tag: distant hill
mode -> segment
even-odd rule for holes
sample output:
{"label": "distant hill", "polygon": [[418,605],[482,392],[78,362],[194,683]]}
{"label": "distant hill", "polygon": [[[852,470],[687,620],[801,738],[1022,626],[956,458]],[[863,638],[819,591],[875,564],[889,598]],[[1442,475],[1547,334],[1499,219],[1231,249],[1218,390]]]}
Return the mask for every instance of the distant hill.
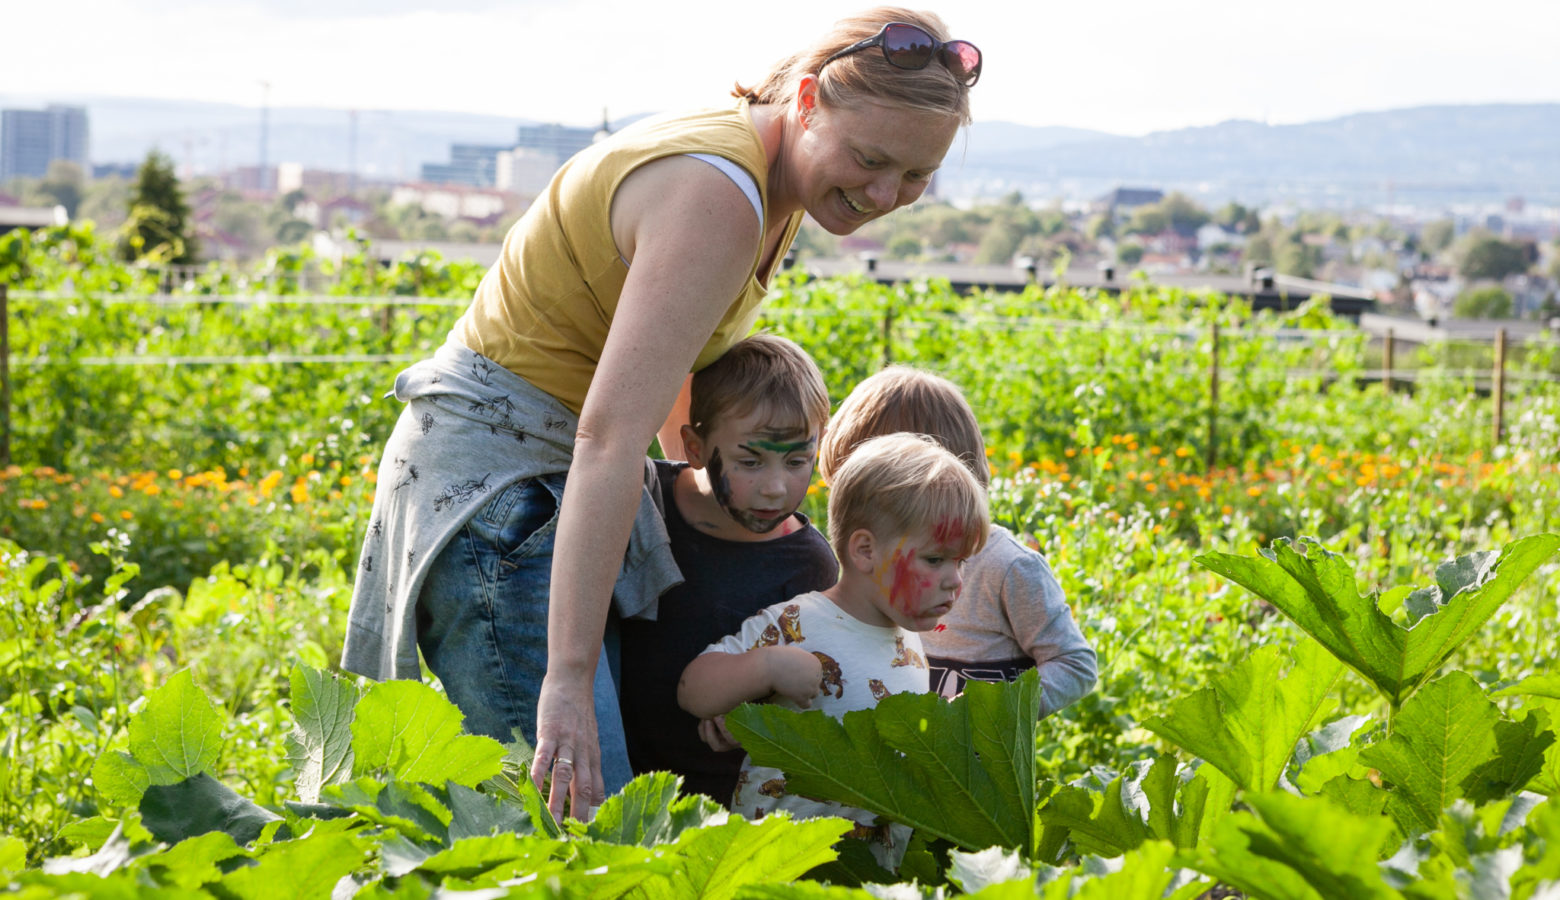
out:
{"label": "distant hill", "polygon": [[1006,184],[1034,199],[1049,196],[1094,196],[1120,184],[1181,190],[1210,199],[1239,198],[1246,202],[1295,202],[1304,205],[1345,205],[1345,201],[1449,203],[1502,201],[1514,195],[1539,203],[1560,204],[1560,104],[1433,106],[1357,114],[1330,120],[1294,125],[1273,125],[1235,120],[1212,126],[1159,132],[1134,139],[1110,136],[1024,144],[1020,130],[1006,130],[1002,143],[977,143],[973,136],[962,165],[952,164],[946,183],[956,192],[976,184]]}
{"label": "distant hill", "polygon": [[[1359,114],[1291,126],[1238,121],[1131,137],[1066,127],[1033,127],[998,121],[977,122],[960,138],[939,176],[939,190],[951,198],[995,197],[1018,190],[1031,200],[1092,198],[1120,185],[1181,190],[1210,205],[1234,198],[1250,204],[1294,203],[1307,206],[1346,206],[1392,202],[1434,205],[1499,202],[1516,195],[1535,203],[1560,205],[1560,104],[1494,104],[1421,107]],[[357,111],[354,149],[353,114],[343,109],[273,108],[268,111],[268,162],[301,162],[307,167],[346,171],[355,157],[357,171],[368,178],[415,179],[423,163],[447,161],[450,143],[510,144],[528,119],[430,111]],[[37,106],[49,100],[82,103],[89,108],[93,162],[138,162],[151,146],[160,146],[179,163],[204,172],[256,163],[259,151],[260,109],[235,105],[117,98],[74,99],[0,93],[0,106]],[[640,116],[613,121],[617,128]]]}

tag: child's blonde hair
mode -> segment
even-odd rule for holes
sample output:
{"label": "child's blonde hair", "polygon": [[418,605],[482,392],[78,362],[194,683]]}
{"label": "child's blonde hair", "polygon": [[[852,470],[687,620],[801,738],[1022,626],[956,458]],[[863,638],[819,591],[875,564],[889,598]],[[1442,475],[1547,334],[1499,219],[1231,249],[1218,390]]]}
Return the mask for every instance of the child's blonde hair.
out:
{"label": "child's blonde hair", "polygon": [[819,471],[829,483],[857,446],[871,438],[897,432],[908,432],[930,436],[960,459],[984,488],[990,479],[983,438],[973,410],[957,386],[932,373],[905,366],[891,366],[860,382],[842,402],[819,449]]}
{"label": "child's blonde hair", "polygon": [[821,432],[829,418],[829,399],[822,375],[815,362],[800,346],[789,340],[772,334],[758,333],[738,342],[708,366],[693,375],[688,422],[696,433],[705,438],[722,418],[744,416],[761,409],[776,426],[804,430],[811,435]]}
{"label": "child's blonde hair", "polygon": [[881,541],[929,530],[958,544],[962,557],[974,556],[984,545],[989,527],[989,511],[984,491],[965,464],[929,437],[905,432],[870,439],[858,445],[837,472],[830,487],[827,509],[829,539],[839,559],[846,560],[850,535],[864,528]]}

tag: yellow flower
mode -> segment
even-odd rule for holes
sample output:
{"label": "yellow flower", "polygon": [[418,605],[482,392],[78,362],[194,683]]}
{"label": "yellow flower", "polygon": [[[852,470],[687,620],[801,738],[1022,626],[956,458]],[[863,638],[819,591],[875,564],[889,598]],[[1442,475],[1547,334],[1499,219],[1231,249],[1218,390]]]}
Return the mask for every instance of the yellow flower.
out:
{"label": "yellow flower", "polygon": [[97,524],[103,524],[106,520],[102,513],[98,512],[92,512],[89,517],[91,521]]}
{"label": "yellow flower", "polygon": [[182,471],[178,469],[170,469],[167,473],[168,478],[173,481],[179,481],[184,477]]}
{"label": "yellow flower", "polygon": [[290,495],[293,504],[300,505],[307,502],[309,498],[307,483],[305,478],[299,477],[291,488]]}
{"label": "yellow flower", "polygon": [[109,488],[109,494],[116,499],[124,497],[124,491],[117,485],[111,485]]}
{"label": "yellow flower", "polygon": [[1262,487],[1258,485],[1254,485],[1247,488],[1246,492],[1249,496],[1254,498],[1262,496],[1263,491]]}
{"label": "yellow flower", "polygon": [[258,487],[258,489],[262,497],[269,498],[282,480],[283,475],[279,470],[274,470],[263,478]]}
{"label": "yellow flower", "polygon": [[125,510],[121,510],[119,514],[122,520],[129,520],[133,519],[134,515],[132,511],[127,509]]}

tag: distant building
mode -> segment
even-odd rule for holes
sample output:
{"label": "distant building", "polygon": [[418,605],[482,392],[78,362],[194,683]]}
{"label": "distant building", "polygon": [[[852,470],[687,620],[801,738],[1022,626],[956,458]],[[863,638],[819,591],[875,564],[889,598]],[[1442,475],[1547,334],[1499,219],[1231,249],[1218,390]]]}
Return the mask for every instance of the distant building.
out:
{"label": "distant building", "polygon": [[69,160],[81,166],[84,172],[89,170],[88,149],[88,121],[86,108],[77,106],[50,105],[41,110],[7,109],[0,112],[0,181],[20,176],[40,177],[46,174],[49,164],[55,160]]}
{"label": "distant building", "polygon": [[1155,189],[1117,187],[1108,193],[1096,199],[1094,205],[1095,211],[1118,217],[1128,214],[1137,207],[1158,203],[1165,197],[1162,191]]}
{"label": "distant building", "polygon": [[592,144],[602,129],[569,127],[557,124],[533,126],[519,126],[517,133],[516,147],[552,154],[560,165],[574,155]]}
{"label": "distant building", "polygon": [[507,197],[496,191],[445,183],[441,185],[399,185],[392,190],[389,202],[394,206],[407,205],[418,206],[428,213],[450,219],[463,218],[481,222],[496,221],[507,209]]}
{"label": "distant building", "polygon": [[494,187],[498,155],[510,148],[500,145],[452,144],[450,151],[450,160],[445,163],[426,163],[421,166],[421,180],[425,183],[459,185],[482,188]]}
{"label": "distant building", "polygon": [[518,147],[499,153],[496,161],[495,186],[500,191],[534,197],[543,193],[561,164],[557,156],[553,153],[532,148]]}

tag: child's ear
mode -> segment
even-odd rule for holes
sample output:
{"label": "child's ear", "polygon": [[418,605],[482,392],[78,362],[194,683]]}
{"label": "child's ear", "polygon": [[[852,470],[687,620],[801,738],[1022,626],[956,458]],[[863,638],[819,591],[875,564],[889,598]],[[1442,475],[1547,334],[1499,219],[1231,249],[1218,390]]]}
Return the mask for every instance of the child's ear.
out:
{"label": "child's ear", "polygon": [[705,447],[702,440],[692,426],[684,423],[680,428],[680,436],[683,443],[686,460],[693,469],[703,469],[708,461],[704,456]]}
{"label": "child's ear", "polygon": [[865,528],[858,528],[849,535],[846,544],[846,559],[842,562],[860,572],[869,573],[875,570],[877,556],[877,548],[874,534]]}

